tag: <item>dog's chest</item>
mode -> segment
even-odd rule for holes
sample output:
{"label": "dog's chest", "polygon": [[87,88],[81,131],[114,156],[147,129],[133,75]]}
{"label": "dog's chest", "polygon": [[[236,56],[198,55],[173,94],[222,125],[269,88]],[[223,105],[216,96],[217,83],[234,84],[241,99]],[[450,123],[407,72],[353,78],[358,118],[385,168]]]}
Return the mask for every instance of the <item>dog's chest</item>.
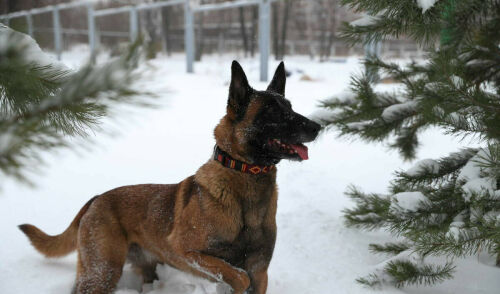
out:
{"label": "dog's chest", "polygon": [[270,199],[264,199],[260,201],[242,201],[241,204],[240,225],[238,230],[233,231],[227,235],[223,235],[215,236],[209,241],[209,245],[207,249],[208,254],[219,257],[234,265],[237,265],[244,260],[247,253],[257,248],[261,247],[264,243],[268,242],[264,233],[264,228],[266,216],[269,208],[269,203]]}

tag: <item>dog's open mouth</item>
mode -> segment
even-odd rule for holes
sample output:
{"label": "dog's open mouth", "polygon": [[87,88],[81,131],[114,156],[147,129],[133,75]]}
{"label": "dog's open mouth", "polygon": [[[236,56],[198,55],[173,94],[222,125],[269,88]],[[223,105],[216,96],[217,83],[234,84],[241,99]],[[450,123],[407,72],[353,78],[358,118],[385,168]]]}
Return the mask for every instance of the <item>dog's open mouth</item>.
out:
{"label": "dog's open mouth", "polygon": [[268,143],[270,148],[274,151],[291,157],[295,157],[296,156],[302,160],[307,160],[308,158],[308,147],[300,143],[294,144],[290,144],[282,142],[278,139],[269,139]]}

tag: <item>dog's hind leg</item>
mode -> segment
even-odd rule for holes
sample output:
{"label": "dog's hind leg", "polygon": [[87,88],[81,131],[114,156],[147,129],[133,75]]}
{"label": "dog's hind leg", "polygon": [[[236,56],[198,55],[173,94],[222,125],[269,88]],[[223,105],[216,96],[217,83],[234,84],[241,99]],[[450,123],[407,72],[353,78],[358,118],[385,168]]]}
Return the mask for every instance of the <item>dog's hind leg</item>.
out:
{"label": "dog's hind leg", "polygon": [[77,277],[76,281],[75,290],[75,294],[108,294],[112,293],[121,276],[124,264],[126,260],[128,249],[127,240],[118,222],[111,219],[88,219],[87,217],[79,228]]}

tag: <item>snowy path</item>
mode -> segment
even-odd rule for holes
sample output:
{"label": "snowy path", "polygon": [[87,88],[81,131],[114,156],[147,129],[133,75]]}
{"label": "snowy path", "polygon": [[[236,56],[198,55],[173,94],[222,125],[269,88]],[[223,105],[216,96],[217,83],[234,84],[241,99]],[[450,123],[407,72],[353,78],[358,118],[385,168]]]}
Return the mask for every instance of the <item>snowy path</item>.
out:
{"label": "snowy path", "polygon": [[[42,169],[44,175],[34,176],[37,188],[33,190],[8,180],[0,180],[1,191],[0,198],[0,293],[26,294],[37,293],[69,293],[73,283],[76,258],[74,254],[61,259],[48,260],[36,253],[16,227],[20,223],[33,223],[49,233],[56,234],[65,229],[81,206],[92,196],[121,185],[141,183],[175,183],[190,175],[209,158],[213,145],[212,130],[225,111],[230,63],[228,58],[211,58],[197,65],[195,75],[184,74],[184,64],[181,57],[154,60],[141,80],[141,87],[159,95],[164,107],[158,110],[141,110],[109,125],[118,126],[123,133],[114,139],[100,134],[96,136],[97,145],[91,151],[67,152],[46,155],[49,165]],[[332,132],[323,135],[317,142],[310,145],[310,160],[302,163],[284,162],[279,165],[278,178],[280,193],[278,212],[278,240],[270,271],[269,294],[378,293],[354,283],[355,279],[370,272],[372,266],[382,261],[383,257],[370,254],[367,249],[369,243],[387,240],[387,235],[379,232],[368,233],[343,227],[341,210],[352,203],[342,194],[348,184],[355,183],[366,191],[384,192],[394,170],[410,167],[408,163],[403,163],[394,152],[390,152],[382,145],[369,145],[337,139]],[[287,95],[298,112],[309,114],[314,110],[318,100],[342,91],[348,83],[350,73],[359,69],[356,59],[349,59],[347,63],[315,63],[305,59],[296,58],[286,61],[287,68],[295,72],[287,82]],[[473,257],[459,263],[457,278],[435,288],[383,289],[383,293],[496,293],[500,287],[499,270]],[[159,269],[160,280],[141,291],[136,276],[126,270],[117,293],[181,294],[214,293],[215,286],[165,267]],[[419,158],[437,157],[457,149],[458,143],[435,132],[426,133],[423,139],[424,147],[419,153]],[[249,75],[250,82],[257,89],[265,88],[265,84],[256,82],[258,75],[258,63],[254,60],[243,60],[242,64]],[[303,69],[314,81],[301,81],[297,69]],[[65,62],[73,66],[79,61],[68,55]]]}

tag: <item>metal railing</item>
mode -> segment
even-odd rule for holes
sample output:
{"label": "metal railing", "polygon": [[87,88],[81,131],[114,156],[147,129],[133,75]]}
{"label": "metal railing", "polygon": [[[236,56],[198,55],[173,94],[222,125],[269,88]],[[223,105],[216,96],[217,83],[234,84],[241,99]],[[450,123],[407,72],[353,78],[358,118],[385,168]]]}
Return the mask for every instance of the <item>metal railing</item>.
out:
{"label": "metal railing", "polygon": [[[190,73],[194,73],[195,44],[194,21],[194,15],[197,13],[257,5],[259,6],[259,40],[260,62],[260,81],[268,81],[268,63],[270,51],[270,20],[271,2],[279,0],[240,0],[224,2],[212,4],[196,5],[192,5],[190,0],[170,0],[150,3],[146,3],[130,6],[125,6],[114,8],[95,10],[93,2],[76,2],[60,4],[2,15],[0,15],[0,19],[8,26],[11,19],[25,17],[27,25],[28,34],[33,37],[35,29],[33,25],[33,15],[47,13],[52,13],[54,42],[54,48],[58,59],[60,59],[62,52],[63,32],[71,31],[61,27],[60,16],[60,10],[82,7],[87,7],[87,29],[88,41],[91,52],[95,52],[97,31],[95,18],[110,15],[124,13],[128,13],[130,25],[129,30],[129,37],[131,42],[135,41],[139,35],[139,26],[138,11],[152,9],[176,5],[184,5],[184,32],[186,59],[186,70]],[[81,34],[83,30],[74,30]]]}

